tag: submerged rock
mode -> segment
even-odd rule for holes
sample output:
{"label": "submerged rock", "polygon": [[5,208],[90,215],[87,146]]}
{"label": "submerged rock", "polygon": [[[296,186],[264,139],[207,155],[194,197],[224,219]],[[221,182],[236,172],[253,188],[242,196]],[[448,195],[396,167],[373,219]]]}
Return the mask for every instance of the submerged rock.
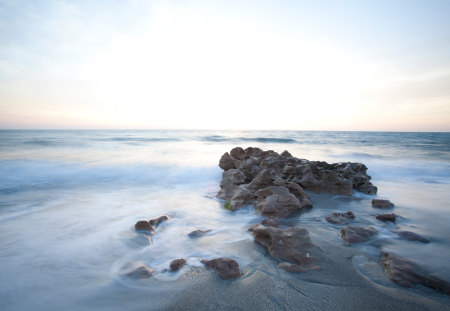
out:
{"label": "submerged rock", "polygon": [[135,269],[123,275],[124,276],[131,278],[138,279],[142,279],[150,277],[154,274],[155,270],[154,270],[147,266],[143,265],[141,265]]}
{"label": "submerged rock", "polygon": [[191,238],[197,238],[202,236],[211,231],[212,230],[195,230],[191,232],[187,235]]}
{"label": "submerged rock", "polygon": [[259,224],[251,227],[252,234],[256,241],[266,247],[272,257],[288,262],[280,267],[286,270],[299,270],[297,272],[301,272],[318,269],[318,267],[313,264],[319,260],[319,256],[317,255],[318,247],[312,243],[309,233],[305,228],[293,227],[282,229],[271,227],[267,227]]}
{"label": "submerged rock", "polygon": [[186,260],[182,258],[178,259],[176,259],[171,261],[170,266],[170,271],[174,272],[179,270],[180,269],[186,264]]}
{"label": "submerged rock", "polygon": [[135,225],[135,230],[138,231],[146,233],[152,235],[154,234],[157,227],[160,223],[169,219],[169,217],[165,215],[154,219],[150,220],[149,221],[145,220],[138,221]]}
{"label": "submerged rock", "polygon": [[374,207],[386,209],[389,208],[394,207],[394,204],[388,200],[377,199],[373,199],[372,202],[372,206]]}
{"label": "submerged rock", "polygon": [[418,241],[424,243],[429,243],[430,241],[429,239],[423,236],[413,232],[409,231],[401,231],[397,232],[397,233],[400,238],[413,241]]}
{"label": "submerged rock", "polygon": [[364,228],[356,226],[347,226],[341,229],[341,235],[342,239],[348,243],[357,243],[366,241],[373,235],[378,233],[378,232],[375,228],[371,227]]}
{"label": "submerged rock", "polygon": [[242,275],[239,269],[239,265],[235,260],[228,258],[215,258],[217,259],[207,260],[201,260],[202,263],[206,266],[214,269],[217,270],[221,278],[225,280],[238,278]]}
{"label": "submerged rock", "polygon": [[327,222],[335,224],[346,224],[350,221],[349,220],[355,219],[355,215],[350,211],[348,211],[344,213],[333,213],[330,215],[326,217]]}
{"label": "submerged rock", "polygon": [[446,294],[450,294],[450,283],[441,279],[434,275],[424,273],[419,267],[410,261],[393,253],[387,252],[381,252],[381,264],[385,269],[386,274],[392,281],[401,286],[406,287],[412,287],[413,284],[421,284],[428,287],[436,289],[445,293]]}
{"label": "submerged rock", "polygon": [[383,221],[389,221],[395,223],[396,219],[396,214],[392,213],[389,213],[385,214],[380,214],[375,216],[376,219]]}
{"label": "submerged rock", "polygon": [[279,224],[279,220],[278,217],[271,216],[265,219],[261,222],[262,225],[271,226],[277,228]]}
{"label": "submerged rock", "polygon": [[288,272],[295,273],[300,273],[307,272],[312,270],[319,271],[321,267],[317,266],[310,266],[306,268],[299,265],[293,264],[286,262],[282,262],[278,264],[278,267]]}

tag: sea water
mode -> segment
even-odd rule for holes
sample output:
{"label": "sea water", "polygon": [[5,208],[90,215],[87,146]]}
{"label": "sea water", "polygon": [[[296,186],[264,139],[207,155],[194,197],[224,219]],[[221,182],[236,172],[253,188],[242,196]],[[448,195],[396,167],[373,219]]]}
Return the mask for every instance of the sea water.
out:
{"label": "sea water", "polygon": [[[2,130],[0,134],[0,305],[2,310],[86,310],[94,306],[93,301],[102,301],[103,309],[124,309],[108,298],[126,288],[145,287],[145,283],[135,282],[121,276],[131,263],[141,262],[157,270],[153,278],[165,285],[176,281],[190,269],[203,266],[199,260],[225,256],[235,258],[243,268],[252,263],[252,256],[233,246],[236,242],[251,240],[246,228],[262,219],[251,207],[229,213],[215,196],[218,190],[222,171],[217,165],[221,155],[236,146],[246,147],[250,146],[280,152],[288,150],[294,157],[331,162],[353,161],[365,163],[374,183],[378,188],[378,196],[355,193],[352,197],[325,195],[327,202],[315,206],[308,212],[287,221],[285,225],[307,226],[313,236],[336,243],[343,243],[339,236],[339,227],[326,223],[323,218],[332,212],[351,210],[357,215],[356,223],[374,225],[380,233],[375,238],[384,249],[394,251],[427,268],[429,272],[450,280],[448,261],[450,254],[450,133],[324,132],[292,131],[254,131],[156,130],[30,131]],[[373,216],[384,211],[373,209],[370,203],[374,197],[389,199],[396,205],[394,212],[400,216],[396,224],[378,222]],[[159,226],[155,235],[151,239],[135,232],[134,225],[138,220],[146,220],[168,214],[171,219]],[[425,236],[432,241],[427,244],[402,240],[394,233],[399,230],[410,230]],[[178,273],[163,272],[174,258],[186,258],[189,264]],[[364,244],[360,248],[363,253],[377,257],[379,250],[376,246]],[[200,239],[191,239],[186,234],[197,229],[212,230]],[[310,193],[312,203],[320,199],[316,194]]]}

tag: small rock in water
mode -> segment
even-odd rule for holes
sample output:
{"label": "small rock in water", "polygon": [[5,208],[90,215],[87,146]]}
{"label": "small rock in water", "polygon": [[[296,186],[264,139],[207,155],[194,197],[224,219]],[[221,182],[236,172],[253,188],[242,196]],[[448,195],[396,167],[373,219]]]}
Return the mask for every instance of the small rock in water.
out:
{"label": "small rock in water", "polygon": [[211,231],[212,230],[195,230],[191,232],[187,235],[191,238],[197,238],[202,236],[207,233]]}
{"label": "small rock in water", "polygon": [[392,213],[389,213],[385,214],[380,214],[375,216],[376,219],[383,221],[389,221],[395,223],[396,219],[396,214]]}
{"label": "small rock in water", "polygon": [[385,268],[386,274],[392,281],[401,286],[406,287],[412,287],[412,284],[419,284],[442,291],[446,294],[450,294],[450,283],[441,279],[436,276],[424,273],[420,268],[410,261],[393,253],[387,252],[381,252],[381,265]]}
{"label": "small rock in water", "polygon": [[202,260],[200,261],[208,267],[213,268],[218,271],[221,278],[225,280],[229,279],[233,279],[241,277],[241,274],[239,269],[239,265],[235,260],[228,258],[215,258],[217,259],[207,260]]}
{"label": "small rock in water", "polygon": [[373,199],[372,202],[372,206],[374,207],[386,209],[389,208],[394,207],[394,204],[388,200],[377,199]]}
{"label": "small rock in water", "polygon": [[419,241],[423,243],[429,243],[430,241],[429,239],[418,234],[410,231],[400,231],[397,233],[401,238],[413,241]]}
{"label": "small rock in water", "polygon": [[179,270],[180,269],[186,264],[186,260],[182,258],[178,258],[180,259],[176,259],[172,261],[171,260],[170,267],[170,271],[174,272]]}
{"label": "small rock in water", "polygon": [[153,219],[149,221],[150,225],[156,227],[161,223],[164,221],[169,220],[169,217],[166,215],[162,215],[164,216],[161,216],[157,218]]}
{"label": "small rock in water", "polygon": [[278,267],[286,271],[293,273],[300,273],[307,272],[312,270],[319,271],[321,267],[317,266],[312,266],[307,268],[294,264],[293,264],[286,262],[282,262],[278,264]]}
{"label": "small rock in water", "polygon": [[366,241],[373,235],[378,233],[378,232],[375,228],[371,227],[364,228],[356,226],[347,226],[341,229],[341,235],[342,239],[348,243],[357,243]]}
{"label": "small rock in water", "polygon": [[150,221],[138,221],[135,225],[135,230],[138,231],[143,231],[148,232],[152,234],[153,234],[155,229],[153,225],[152,227],[149,222]]}
{"label": "small rock in water", "polygon": [[349,220],[355,219],[355,215],[350,211],[345,212],[347,213],[333,213],[330,215],[326,217],[326,219],[329,223],[338,224],[347,224]]}

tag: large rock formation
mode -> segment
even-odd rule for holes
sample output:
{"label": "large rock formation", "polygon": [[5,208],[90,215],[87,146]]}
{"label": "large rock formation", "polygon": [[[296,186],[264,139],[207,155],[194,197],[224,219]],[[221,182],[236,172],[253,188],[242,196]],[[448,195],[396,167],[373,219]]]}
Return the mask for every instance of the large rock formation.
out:
{"label": "large rock formation", "polygon": [[408,287],[412,287],[412,284],[419,284],[439,290],[447,294],[450,294],[450,283],[447,282],[441,279],[436,276],[424,273],[419,267],[410,261],[393,253],[387,252],[381,252],[381,265],[385,268],[386,274],[392,281],[401,286]]}
{"label": "large rock formation", "polygon": [[284,261],[279,264],[279,267],[291,272],[302,272],[319,269],[319,267],[314,264],[319,260],[318,251],[318,247],[313,244],[310,238],[309,232],[305,228],[293,227],[283,229],[257,224],[249,228],[256,241],[263,245],[273,257]]}
{"label": "large rock formation", "polygon": [[235,260],[228,258],[215,258],[217,259],[207,260],[202,260],[201,262],[206,266],[214,269],[217,270],[221,278],[225,280],[228,279],[233,279],[238,278],[242,275],[239,269],[239,265]]}
{"label": "large rock formation", "polygon": [[[240,147],[236,147],[222,156],[218,164],[224,171],[222,177],[221,188],[217,196],[227,202],[227,209],[234,210],[245,205],[259,203],[260,211],[264,214],[285,217],[293,211],[312,206],[306,194],[303,189],[319,193],[328,192],[339,195],[351,195],[354,189],[369,194],[375,194],[377,189],[370,181],[371,177],[366,174],[367,168],[363,163],[340,163],[330,164],[320,161],[310,161],[293,157],[287,150],[280,154],[271,150],[267,151],[251,147],[244,149]],[[271,194],[266,191],[260,196],[258,191],[270,188]],[[295,196],[296,200],[288,194]],[[275,189],[270,187],[280,187]]]}

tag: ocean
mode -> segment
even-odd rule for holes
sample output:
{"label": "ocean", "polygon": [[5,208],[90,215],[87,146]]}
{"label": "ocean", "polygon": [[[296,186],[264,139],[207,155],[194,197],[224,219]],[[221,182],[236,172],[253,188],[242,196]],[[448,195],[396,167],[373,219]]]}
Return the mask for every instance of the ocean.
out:
{"label": "ocean", "polygon": [[[363,162],[379,192],[374,196],[355,192],[351,197],[309,193],[314,208],[288,220],[283,224],[302,226],[310,230],[312,240],[327,253],[327,245],[354,252],[349,262],[361,279],[362,285],[386,295],[380,288],[390,289],[396,296],[400,292],[417,298],[404,298],[419,306],[427,300],[448,306],[449,301],[445,295],[421,286],[410,289],[402,289],[387,279],[376,263],[381,249],[396,252],[450,282],[450,133],[287,131],[140,130],[1,130],[0,135],[0,305],[2,310],[139,310],[182,309],[180,303],[190,303],[190,308],[207,309],[201,297],[188,299],[184,294],[198,282],[213,282],[215,288],[238,286],[250,288],[252,278],[257,276],[273,282],[273,296],[264,308],[283,309],[281,302],[294,301],[296,297],[284,298],[282,289],[287,279],[294,278],[306,289],[326,278],[323,272],[310,272],[293,276],[278,272],[264,274],[264,269],[277,272],[276,263],[255,243],[246,228],[264,219],[249,207],[232,213],[223,208],[223,202],[214,197],[218,190],[222,171],[218,166],[221,155],[237,146],[245,148],[251,146],[280,153],[287,149],[294,157],[331,162]],[[356,224],[370,224],[380,232],[373,241],[347,247],[339,235],[340,226],[328,224],[323,218],[332,212],[352,210],[357,217]],[[213,272],[207,272],[199,260],[228,256],[238,261],[245,276],[234,283],[219,280]],[[399,217],[395,224],[380,222],[373,217],[379,212],[370,205],[373,198],[390,199],[395,205],[394,211]],[[154,218],[162,215],[169,215],[171,219],[159,227],[151,242],[133,229],[137,220]],[[122,277],[124,267],[133,262],[143,262],[157,271],[151,280],[132,280]],[[399,239],[395,233],[398,229],[412,231],[427,237],[431,242],[427,244]],[[188,264],[179,273],[163,272],[174,258],[186,258]],[[190,239],[187,234],[196,229],[212,230],[202,239]],[[306,307],[315,306],[319,309],[334,309],[325,298],[322,302],[312,301]],[[217,296],[211,309],[227,309],[225,300]],[[227,305],[242,309],[252,309],[246,302],[237,300]]]}

